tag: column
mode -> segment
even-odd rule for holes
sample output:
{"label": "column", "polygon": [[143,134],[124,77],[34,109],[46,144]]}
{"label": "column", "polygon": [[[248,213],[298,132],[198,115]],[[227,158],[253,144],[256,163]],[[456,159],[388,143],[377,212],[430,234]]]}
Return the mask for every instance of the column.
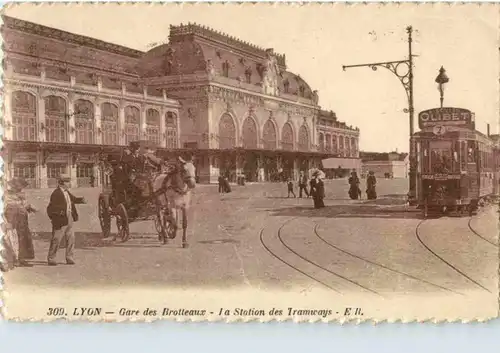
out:
{"label": "column", "polygon": [[37,169],[38,175],[37,175],[39,182],[39,187],[42,188],[48,188],[47,173],[47,168],[45,163],[44,162],[44,156],[42,151],[38,151],[37,154],[37,163],[38,167]]}
{"label": "column", "polygon": [[125,137],[124,135],[126,123],[125,122],[125,105],[126,105],[124,100],[120,100],[119,105],[118,127],[118,144],[121,145],[125,145]]}
{"label": "column", "polygon": [[[177,142],[177,148],[182,148],[181,141],[181,131],[180,116],[180,112],[178,111],[175,112],[176,118],[176,124]],[[210,138],[208,134],[209,142],[207,143],[210,143]]]}
{"label": "column", "polygon": [[102,129],[101,124],[100,99],[99,101],[98,97],[94,102],[94,115],[95,131],[94,135],[96,144],[102,144],[102,130],[100,134],[99,131]]}
{"label": "column", "polygon": [[98,76],[97,79],[97,91],[100,92],[101,92],[102,88],[102,80],[101,76]]}
{"label": "column", "polygon": [[[46,140],[45,130],[47,127],[46,128],[45,111],[45,101],[41,94],[43,92],[39,91],[39,94],[37,98],[37,113],[38,119],[37,132],[37,140],[41,142],[47,141]],[[42,123],[45,128],[43,131],[41,130]]]}
{"label": "column", "polygon": [[294,157],[293,162],[293,171],[292,176],[294,181],[296,181],[298,180],[299,172],[299,167],[298,158],[296,157]]}
{"label": "column", "polygon": [[264,156],[262,152],[260,152],[258,158],[258,182],[263,182],[265,181],[265,177],[264,160]]}
{"label": "column", "polygon": [[140,134],[139,139],[142,140],[146,138],[146,125],[147,127],[146,120],[146,113],[147,109],[145,105],[143,105],[145,104],[141,105],[140,116]]}
{"label": "column", "polygon": [[75,117],[74,114],[74,96],[71,92],[68,95],[68,100],[67,104],[68,104],[67,110],[68,114],[68,125],[69,139],[69,143],[75,143],[76,141]]}
{"label": "column", "polygon": [[74,188],[78,187],[77,173],[78,155],[79,154],[69,153],[69,157],[68,158],[69,162],[68,167],[69,165],[69,172],[71,180],[71,188]]}
{"label": "column", "polygon": [[[12,140],[13,136],[12,117],[12,111],[11,107],[12,101],[12,93],[10,89],[10,87],[6,86],[4,92],[4,133],[5,139]],[[7,127],[10,123],[11,127]]]}
{"label": "column", "polygon": [[[160,146],[158,147],[166,148],[166,137],[167,139],[166,132],[166,124],[165,124],[167,109],[166,111],[165,107],[161,107],[160,114]],[[162,90],[163,92],[164,94],[164,90]]]}

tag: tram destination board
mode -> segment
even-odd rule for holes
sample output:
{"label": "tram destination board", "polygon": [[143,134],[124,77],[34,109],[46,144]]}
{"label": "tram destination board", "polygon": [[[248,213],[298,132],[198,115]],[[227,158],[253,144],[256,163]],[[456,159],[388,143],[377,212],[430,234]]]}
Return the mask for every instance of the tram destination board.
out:
{"label": "tram destination board", "polygon": [[460,108],[446,107],[441,108],[436,108],[423,111],[419,113],[419,128],[432,127],[438,125],[451,125],[467,127],[474,129],[474,113],[466,109]]}

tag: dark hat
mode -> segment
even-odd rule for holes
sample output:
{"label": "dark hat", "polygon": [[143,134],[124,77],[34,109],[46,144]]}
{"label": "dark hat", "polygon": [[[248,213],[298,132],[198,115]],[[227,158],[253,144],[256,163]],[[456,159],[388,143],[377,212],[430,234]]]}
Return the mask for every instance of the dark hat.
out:
{"label": "dark hat", "polygon": [[28,186],[29,185],[27,181],[23,178],[17,177],[7,182],[10,187],[18,189],[22,189]]}

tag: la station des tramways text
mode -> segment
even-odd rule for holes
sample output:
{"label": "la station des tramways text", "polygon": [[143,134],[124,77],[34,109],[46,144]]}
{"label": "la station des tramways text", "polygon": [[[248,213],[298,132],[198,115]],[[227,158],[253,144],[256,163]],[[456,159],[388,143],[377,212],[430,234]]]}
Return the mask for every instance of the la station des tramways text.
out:
{"label": "la station des tramways text", "polygon": [[285,56],[281,55],[197,24],[170,26],[169,42],[158,45],[146,52],[136,50],[3,15],[4,62],[4,149],[3,154],[7,178],[25,177],[32,188],[54,187],[61,172],[70,174],[72,187],[99,185],[101,177],[98,165],[99,156],[120,151],[132,141],[144,139],[156,142],[159,156],[170,159],[182,154],[191,154],[197,168],[197,178],[200,183],[214,183],[222,173],[234,180],[238,174],[244,174],[249,181],[270,181],[281,170],[285,176],[297,178],[300,171],[307,171],[320,165],[322,159],[336,157],[350,166],[358,157],[359,130],[337,120],[335,113],[322,110],[318,104],[318,95],[300,76],[287,70]]}

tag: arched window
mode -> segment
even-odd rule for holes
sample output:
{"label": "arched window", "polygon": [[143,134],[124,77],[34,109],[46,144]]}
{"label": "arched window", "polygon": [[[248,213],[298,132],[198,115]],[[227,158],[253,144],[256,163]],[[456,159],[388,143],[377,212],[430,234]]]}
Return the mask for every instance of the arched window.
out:
{"label": "arched window", "polygon": [[13,135],[13,140],[33,141],[37,141],[36,130],[36,97],[28,92],[20,91],[16,91],[12,93],[12,113]]}
{"label": "arched window", "polygon": [[299,152],[300,151],[308,151],[309,149],[309,133],[307,127],[304,125],[302,125],[299,130],[298,145]]}
{"label": "arched window", "polygon": [[329,134],[325,134],[325,149],[328,153],[329,152],[331,151],[331,135]]}
{"label": "arched window", "polygon": [[357,151],[356,140],[353,136],[351,139],[351,153],[352,157],[357,157]]}
{"label": "arched window", "polygon": [[349,137],[346,136],[345,139],[344,145],[345,147],[345,151],[346,149],[345,153],[346,157],[350,157],[351,155],[350,141]]}
{"label": "arched window", "polygon": [[219,124],[219,149],[230,149],[235,147],[236,143],[236,131],[235,124],[232,117],[228,114],[224,114],[221,118]]}
{"label": "arched window", "polygon": [[172,149],[173,149],[177,148],[178,144],[177,137],[177,116],[175,113],[171,112],[167,112],[166,117],[165,125],[166,129],[166,147]]}
{"label": "arched window", "polygon": [[107,145],[118,145],[118,108],[116,105],[106,102],[101,105],[101,120],[102,140],[102,144]]}
{"label": "arched window", "polygon": [[157,144],[159,144],[160,140],[160,114],[157,110],[153,109],[148,109],[146,115],[146,132],[147,140],[155,142]]}
{"label": "arched window", "polygon": [[76,143],[81,144],[94,144],[94,105],[89,101],[80,99],[74,102],[74,109],[76,137]]}
{"label": "arched window", "polygon": [[46,141],[49,142],[67,142],[67,129],[66,102],[63,98],[56,96],[49,96],[44,98],[45,106],[45,113],[46,127],[45,125]]}
{"label": "arched window", "polygon": [[338,146],[337,137],[336,135],[332,135],[332,152],[333,154],[337,154],[338,152]]}
{"label": "arched window", "polygon": [[339,152],[340,156],[344,157],[345,156],[344,152],[345,154],[344,147],[344,137],[340,136],[339,137]]}
{"label": "arched window", "polygon": [[321,133],[319,135],[319,151],[323,152],[325,150],[324,135],[325,134]]}
{"label": "arched window", "polygon": [[285,123],[282,130],[282,149],[285,150],[293,150],[294,137],[293,136],[293,130],[290,124],[291,123]]}
{"label": "arched window", "polygon": [[274,150],[276,147],[277,135],[275,126],[271,120],[267,120],[263,128],[263,139],[264,149],[269,150]]}
{"label": "arched window", "polygon": [[257,127],[255,121],[252,117],[247,117],[244,122],[243,125],[242,131],[243,145],[244,148],[252,149],[256,149],[257,147],[257,138],[258,134],[257,131]]}
{"label": "arched window", "polygon": [[125,109],[125,142],[128,146],[130,142],[140,140],[140,110],[133,106],[127,106]]}

